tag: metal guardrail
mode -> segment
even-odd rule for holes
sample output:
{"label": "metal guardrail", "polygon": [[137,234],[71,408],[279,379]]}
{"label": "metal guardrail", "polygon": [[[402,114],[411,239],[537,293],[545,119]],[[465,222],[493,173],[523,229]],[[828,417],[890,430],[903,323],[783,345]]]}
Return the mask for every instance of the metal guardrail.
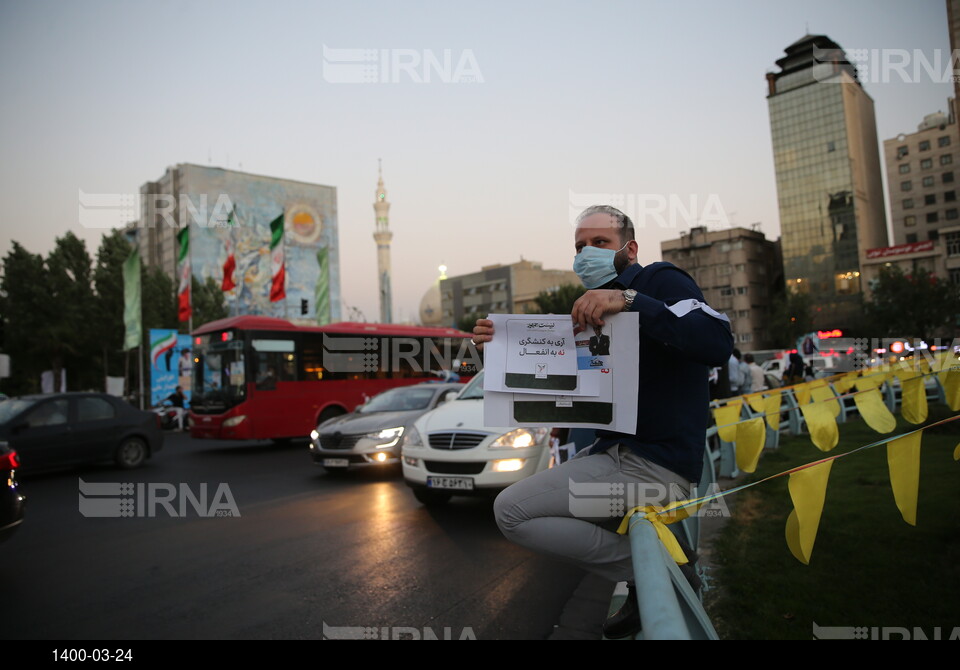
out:
{"label": "metal guardrail", "polygon": [[700,600],[660,540],[652,524],[639,514],[635,514],[631,519],[629,532],[637,596],[642,629],[635,639],[668,640],[719,640],[718,636]]}

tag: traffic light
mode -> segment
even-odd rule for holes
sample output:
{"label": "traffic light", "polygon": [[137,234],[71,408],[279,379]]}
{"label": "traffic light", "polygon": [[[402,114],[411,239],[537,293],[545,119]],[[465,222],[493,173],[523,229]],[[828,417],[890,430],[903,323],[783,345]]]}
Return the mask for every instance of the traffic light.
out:
{"label": "traffic light", "polygon": [[300,307],[300,311],[301,315],[306,315],[308,312],[308,299],[304,298],[302,299],[301,300]]}

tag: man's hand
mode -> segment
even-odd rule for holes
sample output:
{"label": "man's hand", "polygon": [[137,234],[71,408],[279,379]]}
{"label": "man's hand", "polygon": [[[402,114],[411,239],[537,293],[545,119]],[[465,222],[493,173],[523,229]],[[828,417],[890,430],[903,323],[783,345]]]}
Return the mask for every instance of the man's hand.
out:
{"label": "man's hand", "polygon": [[596,289],[588,291],[575,302],[571,313],[574,323],[585,329],[586,325],[599,326],[604,325],[603,316],[607,314],[613,314],[621,312],[626,304],[622,291],[613,289]]}
{"label": "man's hand", "polygon": [[473,330],[474,335],[472,340],[478,351],[482,351],[483,345],[484,342],[488,342],[492,340],[494,332],[493,322],[487,319],[478,319]]}

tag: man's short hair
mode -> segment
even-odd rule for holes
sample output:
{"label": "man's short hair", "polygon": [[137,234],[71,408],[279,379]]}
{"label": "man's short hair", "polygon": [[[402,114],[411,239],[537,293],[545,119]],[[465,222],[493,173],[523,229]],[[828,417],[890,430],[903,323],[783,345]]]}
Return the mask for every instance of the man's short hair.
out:
{"label": "man's short hair", "polygon": [[629,241],[635,240],[635,234],[634,225],[631,219],[625,214],[619,210],[609,205],[594,205],[588,207],[581,212],[576,221],[577,226],[584,219],[595,214],[607,214],[614,218],[615,224],[619,228],[621,243],[624,244]]}
{"label": "man's short hair", "polygon": [[749,353],[745,353],[747,354],[744,354],[744,361],[749,364],[752,364],[755,360],[753,355]]}

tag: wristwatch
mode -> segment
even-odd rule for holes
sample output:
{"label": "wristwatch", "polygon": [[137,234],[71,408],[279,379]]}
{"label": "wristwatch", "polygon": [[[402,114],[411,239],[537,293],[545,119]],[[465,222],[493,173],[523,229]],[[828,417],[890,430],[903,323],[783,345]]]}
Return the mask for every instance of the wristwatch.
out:
{"label": "wristwatch", "polygon": [[630,310],[635,299],[637,295],[637,291],[632,289],[627,289],[623,291],[624,303],[625,303],[623,309],[620,311],[626,311]]}

